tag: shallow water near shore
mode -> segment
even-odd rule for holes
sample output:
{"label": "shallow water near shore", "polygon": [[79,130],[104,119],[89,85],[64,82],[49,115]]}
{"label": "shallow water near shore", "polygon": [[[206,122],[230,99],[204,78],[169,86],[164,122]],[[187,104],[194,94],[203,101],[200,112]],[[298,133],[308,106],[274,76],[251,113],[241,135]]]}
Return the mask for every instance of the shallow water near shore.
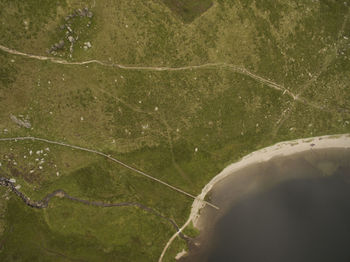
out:
{"label": "shallow water near shore", "polygon": [[198,225],[201,231],[200,235],[196,240],[197,245],[191,248],[189,255],[180,261],[233,261],[237,262],[260,261],[278,262],[283,261],[313,262],[326,261],[350,262],[350,149],[312,149],[305,152],[285,157],[276,157],[267,162],[254,164],[242,169],[227,177],[215,185],[209,195],[211,202],[221,208],[219,212],[209,207],[203,208]]}

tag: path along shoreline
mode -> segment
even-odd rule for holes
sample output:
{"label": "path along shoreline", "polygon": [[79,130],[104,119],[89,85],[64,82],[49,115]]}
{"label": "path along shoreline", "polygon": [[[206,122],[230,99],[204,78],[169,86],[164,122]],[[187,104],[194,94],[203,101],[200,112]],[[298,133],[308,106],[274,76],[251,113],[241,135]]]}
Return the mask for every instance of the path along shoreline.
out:
{"label": "path along shoreline", "polygon": [[[203,188],[201,193],[197,196],[192,205],[190,215],[185,224],[181,227],[180,231],[184,230],[192,221],[194,227],[198,228],[198,223],[200,216],[200,210],[206,205],[202,202],[214,185],[223,179],[252,164],[254,164],[268,161],[273,158],[287,156],[315,149],[346,148],[350,148],[350,134],[340,134],[336,135],[330,135],[315,137],[305,138],[294,140],[281,142],[265,148],[252,152],[236,162],[231,164],[225,168],[217,175]],[[166,251],[178,234],[178,231],[171,238],[166,245],[159,259],[161,262]]]}
{"label": "path along shoreline", "polygon": [[344,148],[350,148],[350,134],[341,134],[343,135],[325,136],[308,138],[282,142],[276,144],[251,153],[243,158],[239,161],[229,165],[210,181],[202,190],[201,194],[197,196],[196,200],[193,202],[190,217],[194,226],[196,226],[199,218],[199,210],[203,208],[206,205],[202,203],[199,200],[204,198],[216,183],[239,170],[253,164],[269,161],[271,159],[275,157],[287,156],[313,149]]}

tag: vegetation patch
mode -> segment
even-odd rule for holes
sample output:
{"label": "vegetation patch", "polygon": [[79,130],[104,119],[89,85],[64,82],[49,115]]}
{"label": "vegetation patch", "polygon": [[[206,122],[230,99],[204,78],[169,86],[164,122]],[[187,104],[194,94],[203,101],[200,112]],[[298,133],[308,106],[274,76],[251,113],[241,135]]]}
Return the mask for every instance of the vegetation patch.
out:
{"label": "vegetation patch", "polygon": [[203,0],[199,1],[195,0],[162,0],[170,9],[186,23],[188,23],[192,22],[195,18],[199,16],[208,10],[213,4],[212,0]]}
{"label": "vegetation patch", "polygon": [[[210,7],[214,1],[145,1],[141,0],[99,1],[33,1],[7,0],[0,3],[1,45],[26,54],[67,60],[70,64],[62,64],[11,54],[4,50],[0,51],[0,138],[26,136],[38,137],[98,151],[194,195],[199,194],[204,185],[227,165],[256,150],[281,141],[313,136],[350,133],[350,95],[349,91],[350,59],[350,14],[348,1],[245,1],[220,0],[199,20],[187,25]],[[55,261],[64,260],[109,261],[157,261],[166,243],[176,230],[163,219],[133,207],[109,208],[90,206],[65,199],[55,198],[45,210],[32,210],[7,189],[1,188],[0,204],[0,261]],[[100,155],[70,147],[29,140],[0,141],[0,172],[2,177],[15,180],[21,191],[35,201],[60,188],[75,198],[109,203],[136,202],[152,208],[181,226],[188,219],[192,199]],[[167,252],[164,261],[169,261],[187,245],[178,237]],[[190,227],[184,232],[192,237],[198,233]],[[97,63],[80,63],[92,60]],[[170,15],[169,7],[176,15]],[[73,53],[69,37],[73,42]]]}

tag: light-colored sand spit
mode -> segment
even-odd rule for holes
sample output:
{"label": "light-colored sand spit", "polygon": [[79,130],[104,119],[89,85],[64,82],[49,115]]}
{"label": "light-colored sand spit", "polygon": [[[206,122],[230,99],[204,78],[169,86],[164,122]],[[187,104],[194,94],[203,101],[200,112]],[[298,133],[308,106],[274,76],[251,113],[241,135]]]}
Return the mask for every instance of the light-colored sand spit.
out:
{"label": "light-colored sand spit", "polygon": [[276,144],[251,153],[240,160],[228,166],[216,176],[203,188],[201,193],[192,204],[190,218],[194,226],[196,226],[199,216],[199,210],[205,206],[201,200],[203,199],[216,183],[228,176],[239,170],[252,164],[257,163],[265,162],[277,156],[286,156],[302,152],[313,149],[340,148],[350,148],[350,134],[342,134],[344,135],[327,136],[315,137],[282,142]]}
{"label": "light-colored sand spit", "polygon": [[[184,230],[191,222],[196,228],[200,216],[199,212],[205,205],[203,202],[204,198],[214,185],[226,177],[233,174],[235,172],[252,164],[265,162],[275,157],[286,156],[314,149],[314,150],[332,148],[350,148],[350,134],[341,134],[339,135],[334,135],[314,137],[282,142],[276,144],[251,153],[240,160],[228,166],[224,169],[207,184],[202,190],[201,194],[197,196],[193,203],[190,215],[185,224],[181,227],[180,231]],[[158,261],[162,261],[165,253],[168,248],[180,232],[176,232],[170,239],[166,245]]]}

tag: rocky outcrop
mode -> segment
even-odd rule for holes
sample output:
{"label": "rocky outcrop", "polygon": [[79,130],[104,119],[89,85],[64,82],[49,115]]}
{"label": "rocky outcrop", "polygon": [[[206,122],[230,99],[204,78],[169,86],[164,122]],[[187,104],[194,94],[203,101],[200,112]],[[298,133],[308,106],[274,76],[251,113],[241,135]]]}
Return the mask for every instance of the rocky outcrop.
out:
{"label": "rocky outcrop", "polygon": [[[69,48],[70,56],[71,58],[73,53],[75,43],[78,39],[79,38],[78,33],[79,30],[73,28],[73,23],[74,19],[79,18],[88,18],[89,20],[86,27],[90,27],[91,24],[91,20],[93,16],[93,12],[87,7],[85,7],[81,9],[79,8],[74,10],[71,14],[67,15],[64,19],[64,24],[60,25],[60,29],[62,30],[66,30],[66,40],[69,44]],[[65,40],[61,40],[57,43],[56,43],[50,47],[51,48],[46,51],[49,53],[56,55],[58,51],[63,50],[65,46]],[[85,51],[86,50],[92,47],[90,42],[85,42],[83,47]]]}
{"label": "rocky outcrop", "polygon": [[11,120],[18,125],[22,127],[29,128],[31,128],[31,124],[27,119],[23,119],[25,120],[15,117],[17,116],[11,115],[10,116]]}

